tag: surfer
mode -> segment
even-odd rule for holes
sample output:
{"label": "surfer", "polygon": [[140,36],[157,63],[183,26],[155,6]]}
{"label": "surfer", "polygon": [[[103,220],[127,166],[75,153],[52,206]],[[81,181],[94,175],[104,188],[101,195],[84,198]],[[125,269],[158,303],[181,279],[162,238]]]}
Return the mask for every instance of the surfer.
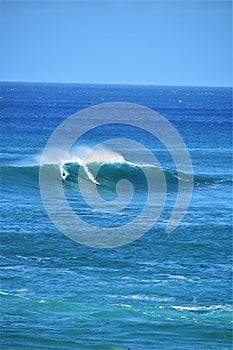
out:
{"label": "surfer", "polygon": [[68,174],[63,170],[61,174],[63,180],[65,180]]}
{"label": "surfer", "polygon": [[96,185],[100,185],[99,181],[97,176],[94,177],[94,182]]}

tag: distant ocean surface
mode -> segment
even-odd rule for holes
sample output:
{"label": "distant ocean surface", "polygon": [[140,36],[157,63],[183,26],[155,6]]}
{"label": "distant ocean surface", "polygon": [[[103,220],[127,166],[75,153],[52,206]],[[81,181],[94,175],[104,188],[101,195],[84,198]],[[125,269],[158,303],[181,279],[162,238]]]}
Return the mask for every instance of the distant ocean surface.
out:
{"label": "distant ocean surface", "polygon": [[[228,88],[168,87],[152,86],[28,83],[4,83],[1,86],[1,262],[1,349],[111,350],[208,349],[223,350],[232,349],[232,132],[232,90]],[[74,242],[61,233],[50,220],[42,204],[39,185],[39,168],[40,158],[47,141],[52,133],[67,117],[87,107],[106,102],[125,102],[141,104],[158,112],[169,120],[183,138],[192,159],[194,180],[193,194],[189,209],[180,225],[170,235],[164,230],[177,197],[178,180],[175,166],[167,150],[144,132],[138,134],[132,129],[119,129],[114,125],[87,134],[81,139],[82,147],[91,148],[95,143],[114,136],[126,135],[150,149],[160,161],[164,171],[168,191],[165,207],[156,225],[140,238],[129,244],[119,247],[104,249],[93,248]],[[102,186],[98,186],[101,195],[109,200],[115,197],[115,184],[123,177],[135,183],[136,192],[132,206],[126,208],[124,215],[114,215],[112,221],[103,213],[95,212],[83,201],[76,181],[82,155],[78,153],[62,167],[67,175],[62,187],[73,210],[89,223],[102,227],[118,227],[137,215],[146,196],[145,180],[139,165],[121,162],[121,157],[110,163],[103,164],[98,174],[98,179]],[[94,175],[96,166],[93,162],[89,169]]]}

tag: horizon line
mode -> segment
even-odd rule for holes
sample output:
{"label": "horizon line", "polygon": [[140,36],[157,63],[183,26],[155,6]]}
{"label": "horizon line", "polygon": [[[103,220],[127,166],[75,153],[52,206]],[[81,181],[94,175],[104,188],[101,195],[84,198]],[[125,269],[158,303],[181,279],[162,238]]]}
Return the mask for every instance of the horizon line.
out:
{"label": "horizon line", "polygon": [[148,83],[150,84],[142,83],[109,83],[97,82],[99,83],[93,82],[71,82],[51,81],[31,81],[11,80],[0,80],[0,83],[21,83],[48,84],[70,84],[91,85],[116,85],[137,86],[155,86],[160,87],[158,86],[171,87],[181,87],[208,88],[233,88],[233,84],[231,85],[196,85],[180,84],[182,85],[174,84],[154,84]]}

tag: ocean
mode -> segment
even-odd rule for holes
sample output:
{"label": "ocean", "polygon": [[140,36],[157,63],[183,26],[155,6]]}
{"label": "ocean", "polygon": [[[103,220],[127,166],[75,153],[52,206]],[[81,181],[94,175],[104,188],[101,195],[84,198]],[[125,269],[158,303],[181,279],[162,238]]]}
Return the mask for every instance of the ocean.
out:
{"label": "ocean", "polygon": [[[1,87],[1,257],[1,349],[51,349],[104,350],[211,349],[232,350],[232,92],[231,88],[79,84],[2,82]],[[178,151],[172,137],[175,129],[183,142],[192,162],[187,171],[183,167],[182,156],[179,165],[171,154]],[[51,136],[71,115],[77,115],[76,123],[57,140],[55,152],[46,153]],[[153,135],[153,113],[159,113],[169,124],[168,129],[161,129],[164,139]],[[179,218],[175,226],[168,232],[167,227],[181,190],[183,201],[177,211]],[[109,109],[117,107],[117,112],[126,105],[121,122],[109,122]],[[127,114],[134,109],[134,103],[150,110],[150,120],[136,109],[131,119],[133,126],[127,120]],[[93,126],[96,120],[92,113],[98,104],[103,104],[102,125]],[[69,140],[81,133],[80,137],[70,145]],[[157,158],[157,163],[151,164],[151,156]],[[147,175],[153,184],[148,188]],[[143,209],[147,205],[148,209],[145,215]],[[142,214],[142,219],[134,222]],[[81,219],[76,225],[76,217]]]}

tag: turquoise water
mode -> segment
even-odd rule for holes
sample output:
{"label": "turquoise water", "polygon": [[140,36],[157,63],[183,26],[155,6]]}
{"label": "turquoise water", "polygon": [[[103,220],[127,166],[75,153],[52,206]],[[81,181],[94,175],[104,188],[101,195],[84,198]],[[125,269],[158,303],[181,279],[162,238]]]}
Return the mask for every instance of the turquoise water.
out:
{"label": "turquoise water", "polygon": [[[232,156],[232,111],[231,88],[207,88],[56,84],[2,83],[1,102],[2,135],[1,182],[2,208],[1,222],[2,234],[1,322],[1,349],[128,349],[135,350],[150,349],[231,349],[232,339],[232,202],[231,198],[232,182],[231,166]],[[159,112],[174,125],[187,145],[193,163],[194,187],[190,206],[181,224],[170,234],[166,234],[166,225],[176,199],[178,182],[175,164],[165,147],[146,132],[123,126],[109,125],[86,134],[80,141],[82,147],[90,147],[110,137],[123,136],[142,143],[154,153],[161,163],[166,180],[168,190],[166,203],[158,222],[142,237],[127,245],[105,249],[92,248],[73,241],[62,234],[51,222],[42,204],[39,187],[39,160],[48,138],[58,125],[70,115],[82,109],[99,103],[116,101],[142,104]],[[101,213],[92,210],[81,197],[76,179],[80,166],[78,160],[82,155],[79,147],[73,150],[74,161],[69,160],[63,166],[68,175],[62,185],[67,198],[73,210],[85,220],[99,227],[117,227],[137,216],[146,198],[147,189],[144,176],[140,165],[115,161],[100,168],[98,178],[102,185],[97,188],[103,198],[110,200],[116,196],[115,183],[125,177],[134,183],[135,193],[132,202],[121,215]],[[94,175],[98,160],[88,167]],[[157,178],[156,169],[147,164],[153,176]]]}

